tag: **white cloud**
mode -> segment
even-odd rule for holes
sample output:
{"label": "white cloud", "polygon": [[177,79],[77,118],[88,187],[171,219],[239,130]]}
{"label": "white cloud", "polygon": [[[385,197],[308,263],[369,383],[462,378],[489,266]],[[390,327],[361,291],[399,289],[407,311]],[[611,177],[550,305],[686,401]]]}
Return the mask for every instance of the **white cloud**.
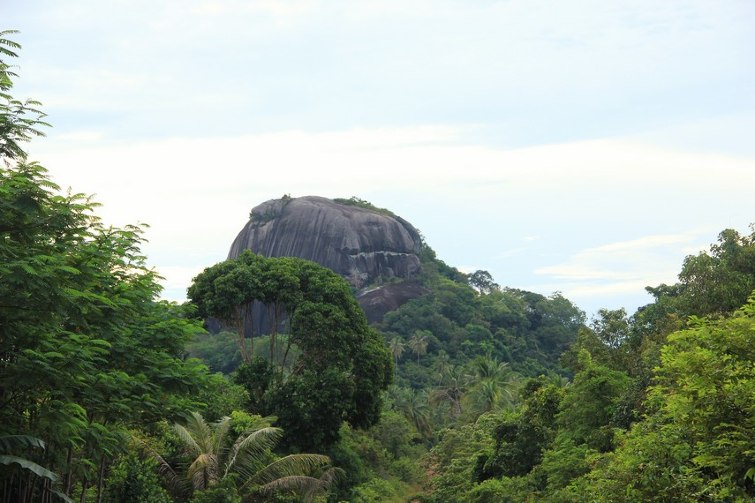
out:
{"label": "white cloud", "polygon": [[[50,168],[55,180],[79,192],[92,193],[104,204],[99,213],[111,223],[121,225],[138,221],[150,223],[148,252],[161,267],[169,285],[187,284],[188,274],[224,258],[231,241],[244,224],[252,206],[284,194],[335,197],[359,196],[389,207],[425,230],[430,224],[445,230],[428,238],[437,251],[462,245],[465,256],[454,263],[476,263],[504,282],[512,274],[497,267],[536,270],[536,278],[568,295],[585,296],[672,281],[685,252],[710,241],[721,226],[673,234],[661,234],[595,246],[564,256],[575,245],[566,239],[584,240],[592,227],[598,237],[604,224],[644,226],[660,217],[679,219],[673,229],[701,219],[751,215],[751,195],[755,187],[755,160],[708,155],[694,155],[614,140],[605,140],[507,150],[462,143],[458,127],[420,127],[365,129],[324,133],[288,132],[201,139],[178,138],[124,145],[78,147],[69,137],[52,136],[36,145],[31,156]],[[503,230],[521,220],[520,238],[501,247],[487,218],[498,215],[503,219]],[[584,231],[554,243],[543,227],[563,224],[584,226]],[[448,236],[447,217],[465,220],[458,232],[470,233],[478,243]],[[614,215],[624,223],[599,222]],[[536,261],[552,261],[556,264],[537,268]],[[440,238],[452,243],[438,246]]]}
{"label": "white cloud", "polygon": [[574,254],[559,264],[536,268],[535,274],[547,277],[551,281],[556,281],[567,297],[583,300],[591,298],[596,299],[626,294],[643,292],[646,286],[655,286],[662,283],[676,283],[676,274],[687,251],[692,250],[696,252],[705,248],[711,237],[710,229],[696,229],[685,233],[646,236],[635,239],[607,244],[582,250]]}

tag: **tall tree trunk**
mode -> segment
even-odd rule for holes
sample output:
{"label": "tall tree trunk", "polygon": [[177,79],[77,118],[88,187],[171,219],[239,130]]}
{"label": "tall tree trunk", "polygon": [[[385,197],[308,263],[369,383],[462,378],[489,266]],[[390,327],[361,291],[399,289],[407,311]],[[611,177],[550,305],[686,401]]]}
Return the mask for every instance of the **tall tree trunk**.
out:
{"label": "tall tree trunk", "polygon": [[[245,313],[239,312],[236,320],[237,340],[237,345],[239,349],[242,360],[245,363],[250,363],[251,359],[247,350],[247,348],[244,331],[244,319]],[[241,311],[241,308],[238,309]]]}
{"label": "tall tree trunk", "polygon": [[101,503],[102,499],[102,491],[104,484],[104,477],[106,465],[106,458],[104,454],[101,457],[99,471],[97,489],[97,496],[96,503]]}
{"label": "tall tree trunk", "polygon": [[86,499],[86,493],[88,486],[88,479],[87,481],[86,479],[82,481],[82,489],[80,497],[80,502],[78,503],[85,503]]}
{"label": "tall tree trunk", "polygon": [[26,483],[24,484],[24,488],[22,501],[24,502],[31,501],[33,494],[33,488],[32,473],[30,472],[26,478]]}
{"label": "tall tree trunk", "polygon": [[254,322],[253,313],[253,307],[254,301],[247,303],[244,307],[244,315],[242,319],[244,327],[244,333],[247,326],[250,328],[250,334],[249,357],[249,362],[251,362],[254,357],[254,329],[253,320]]}
{"label": "tall tree trunk", "polygon": [[73,480],[72,473],[73,471],[71,466],[72,462],[73,446],[71,443],[68,448],[66,459],[66,473],[64,483],[64,495],[71,497],[71,492]]}
{"label": "tall tree trunk", "polygon": [[281,364],[281,374],[282,376],[286,363],[287,355],[288,355],[291,344],[291,337],[290,332],[286,343],[286,348],[284,353],[283,360]]}
{"label": "tall tree trunk", "polygon": [[275,357],[277,342],[277,338],[278,328],[280,324],[280,320],[282,315],[283,307],[278,303],[274,303],[272,307],[272,319],[273,319],[270,337],[270,362],[274,367],[275,361]]}

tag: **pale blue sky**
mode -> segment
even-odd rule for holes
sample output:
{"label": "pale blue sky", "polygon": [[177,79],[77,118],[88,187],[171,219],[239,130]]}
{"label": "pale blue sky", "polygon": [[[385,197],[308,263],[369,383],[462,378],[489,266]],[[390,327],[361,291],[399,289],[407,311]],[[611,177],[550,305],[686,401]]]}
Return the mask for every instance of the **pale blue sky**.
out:
{"label": "pale blue sky", "polygon": [[642,287],[673,281],[684,257],[710,244],[722,228],[733,227],[743,232],[755,218],[755,64],[755,4],[750,1],[507,1],[75,0],[0,0],[2,27],[22,30],[16,39],[23,44],[16,94],[41,99],[55,129],[31,146],[32,157],[43,162],[60,184],[98,195],[104,217],[116,224],[150,222],[148,250],[151,261],[166,278],[166,296],[180,300],[193,274],[223,258],[252,206],[281,195],[358,196],[389,208],[416,225],[444,261],[463,269],[487,268],[500,284],[548,294],[558,289],[590,314],[599,308],[626,306],[630,311],[649,300]]}

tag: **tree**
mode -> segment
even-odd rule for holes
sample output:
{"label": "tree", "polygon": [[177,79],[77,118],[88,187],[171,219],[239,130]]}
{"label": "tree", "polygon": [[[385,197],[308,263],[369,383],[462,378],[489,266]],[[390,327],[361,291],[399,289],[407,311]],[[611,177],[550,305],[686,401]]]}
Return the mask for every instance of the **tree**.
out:
{"label": "tree", "polygon": [[417,363],[419,363],[419,357],[427,353],[427,349],[429,341],[429,332],[425,331],[417,330],[414,334],[410,340],[409,339],[409,344],[412,350],[417,356]]}
{"label": "tree", "polygon": [[[303,494],[311,495],[325,491],[332,481],[333,473],[323,469],[331,462],[327,456],[315,454],[293,454],[268,462],[272,456],[271,450],[282,436],[282,430],[269,426],[276,418],[253,417],[251,423],[245,431],[237,437],[230,448],[228,435],[231,430],[231,418],[225,417],[213,424],[207,424],[201,414],[194,412],[187,418],[185,426],[177,423],[174,427],[191,461],[186,474],[195,490],[206,490],[235,474],[239,493],[264,493],[282,490],[294,490]],[[320,477],[311,476],[320,471]]]}
{"label": "tree", "polygon": [[500,286],[494,282],[492,275],[488,271],[482,270],[477,270],[469,275],[467,282],[481,294],[487,294],[500,289]]}
{"label": "tree", "polygon": [[613,494],[612,501],[751,501],[755,495],[753,476],[755,456],[755,370],[752,363],[755,359],[755,296],[728,319],[692,318],[687,328],[669,335],[667,344],[663,347],[655,385],[650,390],[648,400],[649,414],[621,438],[621,445],[585,477],[584,494]]}
{"label": "tree", "polygon": [[618,402],[630,383],[630,379],[625,373],[594,363],[589,353],[582,349],[579,355],[580,370],[575,376],[571,386],[567,388],[563,398],[557,420],[562,429],[576,445],[585,444],[590,448],[603,452],[611,450],[613,439],[612,422]]}
{"label": "tree", "polygon": [[507,416],[495,426],[493,434],[496,444],[495,449],[490,457],[481,461],[480,480],[503,475],[511,477],[526,475],[541,462],[544,450],[548,448],[555,437],[556,429],[555,419],[563,391],[541,377],[527,382],[523,391],[524,405],[517,414]]}
{"label": "tree", "polygon": [[5,37],[18,33],[15,29],[0,31],[0,83],[0,157],[7,164],[9,160],[25,160],[27,155],[21,144],[36,136],[45,136],[39,127],[50,125],[42,121],[46,115],[37,108],[42,105],[38,101],[29,99],[22,101],[15,98],[9,93],[13,86],[12,78],[17,76],[11,69],[11,65],[7,63],[5,58],[15,58],[19,56],[15,51],[21,48],[19,44]]}
{"label": "tree", "polygon": [[755,234],[755,227],[751,226],[751,234],[743,235],[732,229],[726,229],[719,234],[717,244],[712,244],[709,251],[686,257],[677,284],[671,286],[663,284],[654,288],[646,288],[656,299],[655,303],[645,307],[642,318],[648,321],[661,321],[665,316],[674,315],[683,320],[688,316],[720,315],[732,312],[745,303],[755,288]]}
{"label": "tree", "polygon": [[398,368],[398,361],[400,357],[401,357],[405,350],[405,345],[400,337],[395,337],[390,341],[389,348],[394,359],[394,369]]}
{"label": "tree", "polygon": [[[278,417],[281,425],[286,432],[285,444],[305,450],[327,449],[337,439],[340,426],[344,419],[356,427],[367,427],[378,421],[381,404],[380,394],[392,379],[391,357],[379,334],[369,328],[363,312],[357,303],[347,282],[334,272],[311,261],[289,257],[262,257],[247,250],[238,257],[212,266],[196,277],[189,291],[189,296],[198,307],[199,315],[235,320],[240,345],[245,345],[246,326],[253,303],[270,303],[272,312],[287,317],[288,334],[283,360],[264,391],[249,389],[251,396]],[[284,365],[293,345],[298,351],[297,360],[286,373]]]}
{"label": "tree", "polygon": [[467,389],[469,380],[460,367],[453,367],[441,375],[440,385],[434,389],[430,395],[430,403],[436,405],[442,403],[447,403],[450,408],[450,417],[453,422],[461,416],[462,410],[462,399]]}
{"label": "tree", "polygon": [[[143,227],[107,228],[94,213],[96,206],[87,195],[73,193],[63,194],[39,164],[28,162],[21,144],[39,132],[41,113],[30,108],[33,103],[14,100],[9,93],[12,86],[10,65],[0,62],[0,188],[0,435],[23,435],[44,439],[48,449],[27,452],[29,460],[62,475],[55,486],[68,497],[77,489],[83,494],[95,483],[98,502],[102,498],[107,467],[122,448],[126,428],[145,425],[199,404],[191,398],[203,385],[207,369],[196,361],[184,359],[183,343],[202,328],[188,319],[180,307],[155,299],[160,290],[157,274],[147,266],[141,251]],[[3,499],[20,502],[41,500],[43,488],[26,488],[18,477],[7,480]],[[1,32],[0,57],[12,56],[17,45],[3,38],[10,32]]]}
{"label": "tree", "polygon": [[192,284],[188,290],[188,298],[198,307],[198,315],[204,318],[213,317],[234,327],[237,335],[237,343],[243,362],[248,363],[252,361],[253,356],[253,345],[248,345],[246,341],[246,328],[250,321],[251,309],[255,301],[263,296],[259,286],[261,271],[259,256],[250,253],[237,260],[228,260],[207,268],[193,280]]}
{"label": "tree", "polygon": [[405,416],[408,421],[413,424],[419,434],[425,437],[429,437],[432,432],[432,427],[429,416],[426,395],[422,393],[410,389],[394,387],[394,407]]}

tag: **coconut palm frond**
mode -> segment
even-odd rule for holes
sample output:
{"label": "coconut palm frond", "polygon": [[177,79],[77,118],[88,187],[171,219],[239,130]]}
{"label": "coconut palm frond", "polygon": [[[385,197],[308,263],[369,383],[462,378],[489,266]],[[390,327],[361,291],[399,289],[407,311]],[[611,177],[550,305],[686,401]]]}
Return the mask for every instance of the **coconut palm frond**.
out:
{"label": "coconut palm frond", "polygon": [[178,424],[174,424],[174,429],[180,439],[188,450],[193,454],[202,454],[202,449],[194,438],[189,430],[183,426]]}
{"label": "coconut palm frond", "polygon": [[306,494],[314,492],[320,493],[324,488],[324,482],[318,478],[302,475],[293,475],[276,479],[264,485],[260,486],[259,491],[263,493],[267,494],[282,490],[289,491],[294,491],[300,494]]}
{"label": "coconut palm frond", "polygon": [[345,471],[340,468],[335,467],[331,467],[322,474],[319,479],[322,483],[318,486],[314,486],[304,492],[302,499],[303,503],[312,503],[316,497],[324,493],[329,490],[331,486],[339,480],[345,477]]}
{"label": "coconut palm frond", "polygon": [[191,480],[192,484],[195,489],[205,489],[213,482],[217,480],[217,459],[215,455],[207,453],[203,453],[196,458],[188,468],[188,476]]}
{"label": "coconut palm frond", "polygon": [[164,478],[167,487],[177,492],[184,482],[183,480],[163,457],[157,452],[150,448],[149,452],[158,463],[157,470],[160,475]]}
{"label": "coconut palm frond", "polygon": [[[212,426],[206,422],[200,413],[196,412],[192,412],[186,422],[186,428],[191,434],[200,449],[199,452],[213,452],[213,441],[214,437]],[[224,416],[217,424],[221,423],[225,420],[230,420]]]}
{"label": "coconut palm frond", "polygon": [[331,463],[331,459],[327,456],[316,454],[291,454],[275,461],[253,475],[244,485],[249,483],[263,485],[269,484],[277,479],[311,473],[315,470]]}
{"label": "coconut palm frond", "polygon": [[229,417],[223,417],[217,422],[213,424],[212,431],[213,429],[211,452],[216,453],[220,458],[225,452],[226,437],[231,427],[231,421]]}
{"label": "coconut palm frond", "polygon": [[328,490],[336,481],[344,476],[345,472],[341,468],[332,467],[327,469],[321,474],[319,478],[305,475],[295,475],[285,476],[264,485],[259,488],[260,493],[268,494],[280,490],[294,491],[300,494],[304,503],[312,502],[315,498]]}
{"label": "coconut palm frond", "polygon": [[265,427],[239,437],[232,448],[225,470],[224,477],[233,470],[239,471],[243,477],[248,477],[247,470],[243,468],[251,462],[253,465],[264,453],[273,448],[282,436],[283,432],[280,428],[270,427]]}

